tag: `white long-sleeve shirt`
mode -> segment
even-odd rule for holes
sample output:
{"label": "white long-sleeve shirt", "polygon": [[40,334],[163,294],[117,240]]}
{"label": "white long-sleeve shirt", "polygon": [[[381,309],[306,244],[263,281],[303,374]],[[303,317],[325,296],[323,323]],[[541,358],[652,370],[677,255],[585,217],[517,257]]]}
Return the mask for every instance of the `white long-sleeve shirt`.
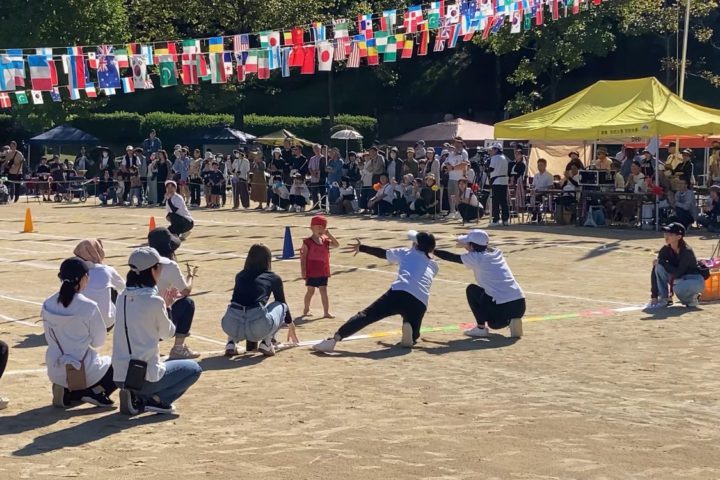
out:
{"label": "white long-sleeve shirt", "polygon": [[243,158],[235,158],[232,163],[231,169],[233,174],[237,174],[239,178],[248,181],[248,176],[250,169],[250,164],[247,158],[241,157]]}
{"label": "white long-sleeve shirt", "polygon": [[125,288],[125,282],[123,279],[113,267],[101,264],[95,264],[94,268],[90,269],[88,283],[83,293],[84,296],[97,303],[99,309],[106,328],[112,327],[115,323],[116,309],[111,300],[111,289],[115,289],[120,294]]}

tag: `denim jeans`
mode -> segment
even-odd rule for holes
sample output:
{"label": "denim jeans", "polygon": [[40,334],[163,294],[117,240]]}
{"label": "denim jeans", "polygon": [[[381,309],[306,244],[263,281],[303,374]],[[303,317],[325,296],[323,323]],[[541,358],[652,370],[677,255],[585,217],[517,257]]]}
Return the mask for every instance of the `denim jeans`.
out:
{"label": "denim jeans", "polygon": [[269,343],[281,327],[287,313],[288,308],[286,304],[279,302],[273,302],[265,306],[249,308],[247,308],[231,303],[221,321],[221,325],[224,332],[228,335],[228,339],[236,343],[243,340],[254,342],[265,341]]}
{"label": "denim jeans", "polygon": [[164,404],[171,404],[183,395],[198,379],[202,373],[202,369],[197,362],[190,360],[170,360],[165,362],[166,370],[162,378],[156,382],[146,382],[140,392],[138,392],[138,397],[142,399],[148,398],[156,394]]}
{"label": "denim jeans", "polygon": [[[695,299],[705,289],[705,281],[701,275],[697,274],[692,274],[683,276],[674,280],[673,289],[675,294],[681,303],[687,304]],[[660,265],[655,265],[655,274],[657,282],[658,298],[669,298],[669,283],[672,276]]]}

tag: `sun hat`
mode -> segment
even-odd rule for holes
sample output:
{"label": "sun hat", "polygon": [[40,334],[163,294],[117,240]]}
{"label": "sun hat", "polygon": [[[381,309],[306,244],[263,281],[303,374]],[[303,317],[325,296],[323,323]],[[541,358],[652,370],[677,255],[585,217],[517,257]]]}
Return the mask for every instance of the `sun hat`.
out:
{"label": "sun hat", "polygon": [[166,227],[157,227],[148,233],[148,245],[156,250],[160,254],[164,256],[168,256],[173,252],[178,249],[182,242],[179,237],[170,232]]}
{"label": "sun hat", "polygon": [[473,243],[477,245],[483,246],[487,246],[489,242],[489,237],[487,233],[483,230],[479,229],[471,229],[467,234],[459,236],[457,240],[459,244],[465,245],[469,243]]}
{"label": "sun hat", "polygon": [[151,247],[139,247],[130,254],[128,261],[128,265],[133,272],[137,274],[141,272],[149,269],[159,264],[167,264],[171,261],[162,257],[161,257],[157,250]]}

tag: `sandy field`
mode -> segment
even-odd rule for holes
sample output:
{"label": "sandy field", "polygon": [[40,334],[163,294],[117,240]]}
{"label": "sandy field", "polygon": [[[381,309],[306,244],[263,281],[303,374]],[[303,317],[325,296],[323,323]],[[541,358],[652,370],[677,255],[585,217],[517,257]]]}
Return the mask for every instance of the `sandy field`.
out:
{"label": "sandy field", "polygon": [[[143,415],[132,418],[82,405],[64,412],[51,406],[50,385],[44,370],[45,342],[39,322],[40,303],[58,288],[57,268],[83,237],[102,237],[110,263],[124,275],[129,252],[144,241],[150,214],[162,225],[166,223],[160,209],[31,204],[36,233],[21,234],[26,203],[0,207],[0,337],[12,347],[7,373],[0,381],[0,394],[11,398],[9,409],[0,412],[0,478],[114,478],[433,479],[720,479],[720,346],[717,341],[719,306],[710,304],[693,311],[678,306],[654,316],[635,308],[648,300],[651,254],[663,241],[655,232],[521,225],[492,230],[492,239],[505,253],[529,300],[524,337],[516,342],[501,330],[488,339],[463,338],[460,325],[473,321],[463,291],[473,275],[461,266],[441,262],[424,325],[429,328],[413,351],[398,348],[400,320],[395,317],[365,330],[372,336],[341,343],[335,356],[316,355],[305,345],[266,359],[259,355],[221,356],[225,340],[219,323],[249,245],[261,241],[280,254],[285,226],[291,226],[296,249],[308,232],[309,216],[223,210],[195,212],[197,228],[179,250],[179,260],[201,265],[193,296],[198,308],[189,345],[200,353],[204,375],[177,404],[179,416]],[[298,335],[303,342],[319,341],[386,290],[396,270],[373,256],[332,253],[331,306],[337,320],[311,318],[299,324]],[[413,222],[332,217],[329,226],[343,245],[358,236],[367,244],[385,247],[409,245],[404,234],[409,227],[435,232],[440,247],[453,248],[453,236],[466,230],[457,222]],[[277,261],[272,266],[284,279],[292,313],[301,314],[304,289],[297,260]],[[717,240],[695,234],[688,239],[700,257],[709,254]],[[316,296],[312,312],[323,312]]]}

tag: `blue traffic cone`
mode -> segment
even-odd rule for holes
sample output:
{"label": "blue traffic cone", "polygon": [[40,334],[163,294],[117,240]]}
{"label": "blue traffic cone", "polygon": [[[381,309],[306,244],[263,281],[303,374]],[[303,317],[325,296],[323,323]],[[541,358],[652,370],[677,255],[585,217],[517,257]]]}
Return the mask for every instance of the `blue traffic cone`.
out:
{"label": "blue traffic cone", "polygon": [[291,259],[295,257],[295,253],[293,245],[291,231],[289,226],[286,226],[285,230],[284,239],[284,243],[282,255],[281,259]]}

